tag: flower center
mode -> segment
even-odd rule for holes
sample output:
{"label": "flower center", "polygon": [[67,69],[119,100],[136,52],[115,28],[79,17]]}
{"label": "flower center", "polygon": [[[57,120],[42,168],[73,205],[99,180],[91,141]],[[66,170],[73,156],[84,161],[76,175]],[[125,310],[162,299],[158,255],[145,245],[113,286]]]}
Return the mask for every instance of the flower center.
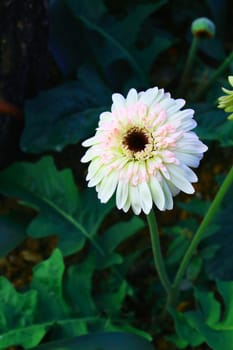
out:
{"label": "flower center", "polygon": [[151,156],[150,152],[152,151],[153,147],[153,139],[149,132],[145,129],[137,126],[129,129],[123,137],[122,141],[122,145],[124,150],[128,156],[138,159],[145,159],[150,157]]}

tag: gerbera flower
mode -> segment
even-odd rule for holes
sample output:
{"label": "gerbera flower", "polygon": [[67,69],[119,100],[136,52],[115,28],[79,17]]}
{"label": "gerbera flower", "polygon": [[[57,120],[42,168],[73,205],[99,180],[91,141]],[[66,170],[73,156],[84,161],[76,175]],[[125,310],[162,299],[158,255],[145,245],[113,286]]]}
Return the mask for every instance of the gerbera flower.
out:
{"label": "gerbera flower", "polygon": [[193,118],[194,111],[190,109],[180,110],[186,102],[182,99],[174,99],[162,89],[155,87],[139,93],[133,88],[129,91],[125,99],[119,92],[112,95],[113,104],[110,112],[103,112],[100,116],[99,124],[95,136],[83,142],[83,146],[90,147],[80,161],[85,162],[91,162],[88,169],[87,179],[89,188],[95,186],[101,203],[106,203],[116,191],[116,207],[127,212],[131,206],[133,211],[137,216],[142,211],[147,215],[152,208],[153,202],[160,210],[173,209],[173,196],[182,191],[186,193],[194,193],[192,183],[197,181],[197,175],[188,167],[197,167],[207,147],[200,141],[195,133],[190,131],[197,126]]}
{"label": "gerbera flower", "polygon": [[[229,90],[224,88],[222,88],[223,92],[227,93],[225,94],[227,95],[219,97],[218,102],[218,107],[224,109],[225,112],[233,112],[233,90]],[[229,82],[232,87],[233,87],[233,76],[229,76],[228,79]],[[229,121],[230,120],[233,120],[233,113],[228,116]]]}

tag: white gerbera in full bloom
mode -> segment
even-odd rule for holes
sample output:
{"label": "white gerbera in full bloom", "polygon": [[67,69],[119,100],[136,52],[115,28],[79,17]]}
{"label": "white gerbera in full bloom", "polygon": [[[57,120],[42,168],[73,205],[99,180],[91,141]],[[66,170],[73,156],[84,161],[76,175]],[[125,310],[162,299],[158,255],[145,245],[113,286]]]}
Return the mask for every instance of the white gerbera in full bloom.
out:
{"label": "white gerbera in full bloom", "polygon": [[196,123],[193,119],[194,110],[190,109],[180,110],[186,102],[182,99],[174,99],[162,89],[155,87],[139,93],[133,88],[129,91],[125,99],[119,92],[112,95],[113,102],[111,112],[103,112],[100,116],[99,124],[95,136],[83,142],[83,146],[90,147],[80,161],[85,162],[90,162],[86,179],[89,187],[96,186],[98,197],[102,203],[106,203],[116,191],[116,207],[126,212],[132,207],[133,212],[138,216],[142,210],[146,215],[152,210],[153,201],[160,210],[173,209],[173,197],[181,191],[191,194],[195,191],[191,183],[197,182],[197,175],[188,167],[197,167],[207,148],[191,130],[196,127]]}

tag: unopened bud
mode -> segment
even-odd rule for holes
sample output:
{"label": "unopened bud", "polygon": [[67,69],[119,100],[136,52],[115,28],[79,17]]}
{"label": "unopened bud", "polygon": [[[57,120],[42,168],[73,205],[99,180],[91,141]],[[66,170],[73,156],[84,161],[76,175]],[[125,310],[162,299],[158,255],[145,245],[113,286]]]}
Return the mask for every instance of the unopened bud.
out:
{"label": "unopened bud", "polygon": [[209,19],[205,17],[200,17],[202,18],[198,18],[192,22],[191,29],[193,35],[201,39],[209,39],[215,36],[215,24]]}

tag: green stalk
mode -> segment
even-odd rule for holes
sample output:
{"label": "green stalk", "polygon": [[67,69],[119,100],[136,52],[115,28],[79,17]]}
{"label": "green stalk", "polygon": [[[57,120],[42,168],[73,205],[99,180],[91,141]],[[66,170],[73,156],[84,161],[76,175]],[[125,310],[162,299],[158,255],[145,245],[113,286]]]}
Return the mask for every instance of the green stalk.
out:
{"label": "green stalk", "polygon": [[173,286],[172,286],[170,299],[174,305],[177,299],[179,286],[187,267],[192,257],[194,252],[202,237],[206,229],[211,222],[220,206],[221,203],[227,191],[233,183],[233,167],[232,167],[221,186],[215,197],[204,218],[202,222],[192,240],[181,262],[178,270],[174,280]]}
{"label": "green stalk", "polygon": [[223,62],[211,76],[205,84],[200,84],[199,88],[198,88],[196,93],[193,99],[194,101],[198,101],[207,91],[210,87],[227,68],[232,61],[233,59],[233,50],[226,58]]}
{"label": "green stalk", "polygon": [[151,212],[147,215],[147,219],[149,227],[150,235],[151,239],[152,247],[154,262],[155,267],[161,282],[164,288],[168,295],[170,295],[171,285],[170,281],[165,268],[164,262],[161,251],[158,228],[155,216],[153,210],[151,210]]}
{"label": "green stalk", "polygon": [[185,90],[186,86],[190,79],[191,71],[194,61],[195,60],[198,47],[200,40],[201,39],[196,36],[193,36],[192,43],[190,47],[187,60],[185,64],[185,66],[181,80],[180,85],[178,89],[177,96],[180,95],[182,95]]}

